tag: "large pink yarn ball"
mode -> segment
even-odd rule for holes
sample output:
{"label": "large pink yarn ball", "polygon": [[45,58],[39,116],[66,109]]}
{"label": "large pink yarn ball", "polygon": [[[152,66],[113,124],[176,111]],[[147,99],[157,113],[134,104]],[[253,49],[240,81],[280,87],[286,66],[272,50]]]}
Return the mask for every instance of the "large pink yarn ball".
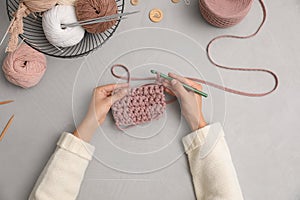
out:
{"label": "large pink yarn ball", "polygon": [[13,52],[10,52],[4,60],[2,68],[5,76],[8,81],[14,84],[23,88],[29,88],[34,86],[38,84],[42,78],[46,70],[46,59],[45,55],[35,50],[26,44],[24,43]]}
{"label": "large pink yarn ball", "polygon": [[199,5],[201,13],[204,19],[209,23],[214,26],[222,28],[225,28],[233,26],[239,23],[248,13],[252,5],[253,0],[199,0]]}

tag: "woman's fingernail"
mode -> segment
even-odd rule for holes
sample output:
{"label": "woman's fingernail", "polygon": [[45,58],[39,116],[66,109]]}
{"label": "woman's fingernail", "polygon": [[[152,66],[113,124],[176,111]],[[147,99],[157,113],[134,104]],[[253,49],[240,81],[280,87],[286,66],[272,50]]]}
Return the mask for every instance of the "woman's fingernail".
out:
{"label": "woman's fingernail", "polygon": [[177,80],[173,79],[171,81],[172,86],[173,85],[177,84]]}

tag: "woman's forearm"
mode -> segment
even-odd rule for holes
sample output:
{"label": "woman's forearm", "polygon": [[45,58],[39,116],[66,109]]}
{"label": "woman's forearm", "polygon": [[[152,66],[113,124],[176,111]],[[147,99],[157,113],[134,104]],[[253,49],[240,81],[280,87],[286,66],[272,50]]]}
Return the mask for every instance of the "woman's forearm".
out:
{"label": "woman's forearm", "polygon": [[84,118],[84,119],[74,132],[73,134],[77,137],[81,139],[86,142],[90,142],[95,132],[99,125],[97,119],[94,117],[88,116]]}
{"label": "woman's forearm", "polygon": [[213,199],[228,200],[242,200],[243,198],[235,170],[227,144],[225,140],[223,130],[220,124],[213,124],[198,130],[183,138],[184,147],[188,156],[190,169],[193,179],[197,200],[209,200]]}
{"label": "woman's forearm", "polygon": [[75,200],[79,192],[82,181],[87,167],[92,157],[94,151],[94,147],[69,133],[63,133],[57,144],[57,148],[49,160],[43,171],[39,177],[29,198],[29,200],[51,200],[56,199],[71,200]]}

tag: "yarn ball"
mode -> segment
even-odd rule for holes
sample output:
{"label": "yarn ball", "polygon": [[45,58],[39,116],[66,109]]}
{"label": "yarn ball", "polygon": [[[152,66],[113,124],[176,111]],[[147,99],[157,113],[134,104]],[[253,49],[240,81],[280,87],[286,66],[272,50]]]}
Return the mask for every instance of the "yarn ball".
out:
{"label": "yarn ball", "polygon": [[35,50],[26,44],[22,43],[14,52],[8,54],[3,63],[2,69],[7,80],[12,83],[23,88],[29,88],[37,85],[43,76],[46,70],[46,59],[45,55]]}
{"label": "yarn ball", "polygon": [[14,17],[12,21],[8,31],[10,34],[10,36],[7,49],[6,50],[7,52],[11,52],[15,50],[17,48],[18,44],[18,36],[23,33],[23,18],[34,12],[43,12],[53,7],[57,2],[57,0],[21,0],[19,4],[18,10],[14,13]]}
{"label": "yarn ball", "polygon": [[23,0],[20,2],[24,3],[30,12],[43,12],[51,8],[56,4],[58,0]]}
{"label": "yarn ball", "polygon": [[[75,5],[76,14],[78,21],[79,21],[97,18],[110,15],[117,14],[117,5],[115,0],[76,0]],[[92,33],[101,33],[115,25],[116,21],[116,20],[112,21],[93,24],[85,25],[83,26],[87,32]]]}
{"label": "yarn ball", "polygon": [[226,28],[237,24],[238,23],[246,16],[250,9],[253,1],[254,0],[204,0],[199,0],[199,6],[201,13],[203,17],[206,21],[214,26],[222,28]]}
{"label": "yarn ball", "polygon": [[72,23],[77,21],[74,6],[64,5],[57,5],[43,14],[42,23],[43,28],[45,35],[49,42],[55,46],[62,47],[67,47],[75,45],[80,42],[83,38],[85,33],[85,30],[80,26],[62,28],[61,24],[65,24]]}
{"label": "yarn ball", "polygon": [[58,0],[57,4],[58,3],[60,5],[70,5],[74,6],[76,1],[77,0]]}

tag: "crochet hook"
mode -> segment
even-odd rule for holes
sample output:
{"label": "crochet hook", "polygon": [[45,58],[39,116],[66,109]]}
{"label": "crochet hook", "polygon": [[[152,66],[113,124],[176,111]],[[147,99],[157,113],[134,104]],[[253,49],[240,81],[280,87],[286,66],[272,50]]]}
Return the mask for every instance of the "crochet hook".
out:
{"label": "crochet hook", "polygon": [[[207,94],[192,87],[186,84],[182,83],[183,87],[191,91],[195,92],[195,93],[200,95],[204,97],[208,97],[208,94]],[[162,73],[158,72],[154,70],[150,70],[151,73],[155,74],[159,74],[160,76],[161,77],[166,79],[170,81],[174,79],[170,77],[169,76]]]}

